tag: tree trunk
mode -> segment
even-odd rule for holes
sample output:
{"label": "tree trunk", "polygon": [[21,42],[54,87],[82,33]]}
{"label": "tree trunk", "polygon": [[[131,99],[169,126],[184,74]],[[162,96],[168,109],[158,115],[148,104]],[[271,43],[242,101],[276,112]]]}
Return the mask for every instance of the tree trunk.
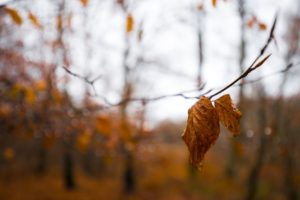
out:
{"label": "tree trunk", "polygon": [[63,175],[65,188],[69,190],[75,189],[76,185],[75,183],[74,172],[74,162],[72,152],[72,146],[69,140],[65,144],[65,148],[63,158]]}
{"label": "tree trunk", "polygon": [[227,161],[226,170],[226,176],[232,178],[235,176],[236,168],[236,158],[237,156],[235,150],[235,142],[236,142],[234,138],[232,138],[230,139],[229,148],[229,157]]}
{"label": "tree trunk", "polygon": [[265,129],[267,125],[267,120],[265,108],[266,104],[265,103],[265,97],[261,95],[260,104],[260,105],[258,113],[259,125],[260,143],[257,152],[255,162],[252,168],[248,177],[248,189],[245,200],[253,200],[255,197],[259,180],[259,176],[262,166],[265,155],[266,150],[267,140],[265,132]]}
{"label": "tree trunk", "polygon": [[282,133],[282,138],[283,136],[282,143],[282,149],[283,151],[282,156],[284,175],[284,184],[286,196],[287,200],[295,200],[299,199],[297,192],[297,188],[295,180],[296,173],[295,172],[295,160],[296,160],[293,156],[294,151],[293,151],[296,147],[296,146],[294,142],[297,139],[293,137],[293,131],[290,127],[289,121],[290,123],[291,119],[287,116],[289,114],[285,114],[285,116],[282,120],[283,120],[282,126],[285,134]]}
{"label": "tree trunk", "polygon": [[124,192],[127,194],[131,194],[135,192],[136,188],[136,180],[134,166],[134,157],[133,152],[128,151],[126,154],[125,159],[125,167],[123,177],[123,184]]}
{"label": "tree trunk", "polygon": [[291,153],[289,150],[286,153],[285,157],[284,155],[284,160],[285,178],[285,188],[286,196],[288,200],[298,200],[299,198],[297,192],[296,186],[294,179],[295,175],[294,170],[294,161],[292,157]]}
{"label": "tree trunk", "polygon": [[89,149],[84,153],[83,158],[83,168],[87,175],[92,175],[94,174],[93,161],[94,157],[93,154],[93,150],[91,149]]}
{"label": "tree trunk", "polygon": [[[198,41],[199,57],[199,65],[198,69],[197,84],[198,87],[201,87],[202,83],[202,69],[204,60],[203,51],[203,44],[202,37],[202,33],[199,29],[198,36]],[[200,27],[200,24],[199,25]]]}
{"label": "tree trunk", "polygon": [[37,162],[36,170],[37,174],[45,174],[45,173],[47,170],[47,151],[45,147],[44,146],[42,138],[41,137],[40,141],[37,142],[39,143],[38,146],[39,146],[37,158],[38,159]]}

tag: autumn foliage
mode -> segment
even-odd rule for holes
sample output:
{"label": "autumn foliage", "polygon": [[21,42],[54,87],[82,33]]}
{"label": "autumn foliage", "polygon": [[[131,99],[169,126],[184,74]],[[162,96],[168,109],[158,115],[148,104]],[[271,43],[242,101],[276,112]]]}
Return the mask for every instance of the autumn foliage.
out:
{"label": "autumn foliage", "polygon": [[236,109],[231,100],[230,96],[228,94],[219,98],[215,101],[215,105],[214,107],[210,99],[204,96],[189,109],[188,113],[188,117],[187,124],[182,137],[188,147],[190,154],[190,160],[193,165],[197,167],[200,167],[205,154],[216,141],[219,136],[220,130],[219,121],[231,132],[236,136],[240,134],[239,123],[241,116],[240,111]]}
{"label": "autumn foliage", "polygon": [[[286,19],[280,12],[268,16],[260,11],[260,5],[245,0],[231,1],[224,0],[192,1],[138,1],[116,0],[111,1],[83,0],[70,1],[64,0],[36,2],[10,0],[0,4],[0,199],[126,199],[189,199],[193,200],[234,199],[298,199],[300,182],[299,167],[299,125],[300,115],[298,83],[300,16],[295,14]],[[210,78],[207,72],[220,63],[222,70],[232,73],[233,79],[220,75]],[[215,77],[221,77],[219,86],[210,88]],[[230,19],[220,19],[221,24],[213,21],[227,13]],[[223,58],[223,52],[210,53],[214,49],[231,52]],[[177,113],[173,112],[177,109],[187,113],[187,119]],[[214,36],[219,38],[209,38],[216,29]],[[236,32],[226,27],[238,28]],[[165,117],[169,111],[173,116]],[[281,34],[286,28],[286,35]]]}

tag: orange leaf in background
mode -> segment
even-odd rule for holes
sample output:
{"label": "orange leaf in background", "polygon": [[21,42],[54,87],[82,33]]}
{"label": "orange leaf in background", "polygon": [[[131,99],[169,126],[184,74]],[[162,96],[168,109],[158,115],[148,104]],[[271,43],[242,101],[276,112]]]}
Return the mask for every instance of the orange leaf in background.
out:
{"label": "orange leaf in background", "polygon": [[28,13],[28,17],[31,22],[35,27],[40,28],[42,27],[40,22],[37,17],[30,12]]}
{"label": "orange leaf in background", "polygon": [[259,29],[263,31],[267,29],[267,25],[264,23],[259,22],[259,24],[258,22]]}
{"label": "orange leaf in background", "polygon": [[60,15],[58,15],[56,19],[56,27],[58,31],[61,31],[63,27],[62,16]]}
{"label": "orange leaf in background", "polygon": [[249,28],[253,28],[253,26],[257,23],[257,19],[256,16],[252,16],[247,22],[247,27]]}
{"label": "orange leaf in background", "polygon": [[8,160],[13,160],[15,156],[15,153],[13,149],[11,148],[6,148],[3,152],[3,156],[6,160],[10,161]]}
{"label": "orange leaf in background", "polygon": [[133,16],[130,14],[128,14],[127,17],[126,32],[129,33],[133,30],[134,22]]}
{"label": "orange leaf in background", "polygon": [[130,141],[132,138],[132,128],[130,122],[126,119],[121,119],[120,122],[119,127],[120,125],[119,129],[120,127],[120,137],[125,141]]}
{"label": "orange leaf in background", "polygon": [[87,3],[88,5],[89,0],[80,0],[80,1],[83,6],[87,6]]}
{"label": "orange leaf in background", "polygon": [[38,91],[42,91],[46,90],[47,86],[45,81],[44,80],[40,80],[35,83],[35,87]]}
{"label": "orange leaf in background", "polygon": [[216,110],[213,106],[209,98],[202,96],[200,100],[191,107],[188,112],[188,118],[186,127],[182,136],[182,138],[186,144],[190,153],[190,160],[192,164],[196,167],[200,167],[205,154],[209,150],[211,146],[217,139],[220,133],[219,118],[218,114]]}
{"label": "orange leaf in background", "polygon": [[241,112],[236,108],[232,102],[231,98],[229,94],[226,94],[215,101],[215,106],[219,116],[220,121],[234,136],[238,136],[240,133],[240,127],[239,123],[241,116]]}
{"label": "orange leaf in background", "polygon": [[26,89],[25,87],[25,99],[26,103],[31,104],[33,104],[36,100],[36,95],[32,88],[27,87]]}
{"label": "orange leaf in background", "polygon": [[5,7],[4,10],[8,13],[11,18],[17,25],[21,25],[23,21],[17,10],[11,8]]}
{"label": "orange leaf in background", "polygon": [[110,117],[108,116],[99,116],[97,117],[96,128],[99,132],[99,133],[103,135],[108,136],[111,134],[112,130],[112,121]]}
{"label": "orange leaf in background", "polygon": [[212,4],[214,8],[215,7],[217,6],[217,0],[212,0]]}
{"label": "orange leaf in background", "polygon": [[79,151],[84,152],[87,150],[91,142],[92,136],[92,134],[88,131],[86,131],[82,133],[77,137],[76,146],[77,147]]}

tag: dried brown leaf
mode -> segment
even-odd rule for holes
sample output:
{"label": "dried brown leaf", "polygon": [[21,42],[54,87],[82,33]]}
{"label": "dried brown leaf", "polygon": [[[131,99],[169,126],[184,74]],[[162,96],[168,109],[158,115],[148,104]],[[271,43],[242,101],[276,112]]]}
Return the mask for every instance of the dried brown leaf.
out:
{"label": "dried brown leaf", "polygon": [[87,5],[89,1],[90,0],[80,0],[81,3],[84,7],[87,6]]}
{"label": "dried brown leaf", "polygon": [[216,7],[217,4],[217,0],[212,0],[212,3],[213,7]]}
{"label": "dried brown leaf", "polygon": [[63,20],[61,15],[58,15],[56,18],[56,27],[58,31],[61,31],[63,28]]}
{"label": "dried brown leaf", "polygon": [[240,127],[239,122],[241,117],[241,113],[235,106],[232,102],[231,98],[229,94],[226,94],[215,101],[215,106],[219,116],[220,120],[220,121],[229,131],[233,133],[234,136],[236,136],[240,134]]}
{"label": "dried brown leaf", "polygon": [[259,22],[258,25],[260,30],[265,31],[267,29],[267,25],[265,23]]}
{"label": "dried brown leaf", "polygon": [[127,17],[126,32],[129,33],[133,30],[134,20],[133,16],[130,14],[129,13]]}
{"label": "dried brown leaf", "polygon": [[14,9],[6,7],[5,6],[5,11],[8,13],[11,18],[17,25],[21,25],[23,21],[18,11]]}
{"label": "dried brown leaf", "polygon": [[32,24],[36,27],[40,29],[42,27],[40,22],[37,17],[30,12],[28,13],[28,17]]}
{"label": "dried brown leaf", "polygon": [[182,138],[186,144],[190,153],[190,160],[192,164],[197,167],[201,167],[200,166],[205,154],[214,143],[218,137],[220,132],[219,122],[219,118],[218,114],[216,110],[213,106],[209,98],[203,96],[200,100],[191,107],[188,112],[188,118],[186,127],[182,136]]}

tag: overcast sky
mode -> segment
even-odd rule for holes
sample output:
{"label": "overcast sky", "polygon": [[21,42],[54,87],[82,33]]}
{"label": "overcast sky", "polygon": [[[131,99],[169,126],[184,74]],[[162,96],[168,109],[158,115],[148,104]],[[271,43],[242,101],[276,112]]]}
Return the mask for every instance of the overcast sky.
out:
{"label": "overcast sky", "polygon": [[[194,9],[200,4],[204,5],[205,13],[202,19],[202,25],[204,45],[204,53],[203,80],[206,84],[207,89],[220,88],[238,76],[238,68],[240,22],[237,10],[237,0],[219,1],[217,7],[213,8],[210,0],[199,1],[165,0],[144,0],[135,2],[129,9],[135,20],[136,30],[142,23],[144,31],[143,40],[137,44],[133,42],[132,59],[141,54],[147,60],[157,61],[159,65],[143,65],[137,76],[137,92],[134,96],[145,97],[153,97],[192,89],[196,87],[196,79],[199,62],[198,55],[197,34],[198,28]],[[101,12],[94,13],[89,27],[95,35],[95,41],[91,41],[96,57],[101,55],[104,68],[110,74],[105,82],[109,85],[98,84],[97,89],[99,93],[105,95],[113,102],[117,102],[119,98],[122,80],[120,69],[124,47],[124,14],[117,9],[110,0],[101,4]],[[253,60],[266,40],[276,12],[279,11],[279,21],[276,33],[278,48],[272,44],[268,51],[273,54],[272,58],[260,69],[250,75],[249,79],[268,74],[283,68],[285,64],[282,59],[285,53],[284,36],[286,28],[287,13],[295,12],[293,4],[294,0],[279,1],[269,0],[251,0],[246,3],[248,15],[255,14],[259,20],[267,24],[267,31],[262,31],[256,28],[247,31],[247,56],[245,66]],[[186,119],[188,108],[196,101],[179,98],[169,98],[149,104],[147,108],[148,118],[153,121],[164,119]],[[275,94],[279,84],[281,76],[275,76],[262,81],[268,86],[268,90],[271,94]],[[95,74],[99,73],[99,62],[91,67]],[[78,87],[70,84],[72,93],[77,97]],[[292,91],[299,91],[299,84],[290,85]],[[236,95],[236,87],[227,92]],[[89,11],[93,12],[94,7],[89,7]],[[85,65],[77,64],[77,68]],[[82,54],[79,50],[78,55]]]}
{"label": "overcast sky", "polygon": [[[132,0],[129,9],[134,18],[135,28],[131,36],[131,53],[129,59],[129,64],[134,65],[137,56],[141,56],[149,62],[155,61],[154,64],[141,65],[135,76],[137,90],[136,97],[152,97],[180,92],[186,90],[194,89],[196,85],[196,79],[199,62],[198,54],[197,35],[198,28],[195,8],[200,4],[204,5],[205,14],[202,13],[202,24],[204,47],[203,79],[207,89],[220,88],[238,76],[238,68],[240,22],[237,9],[237,0],[219,0],[216,8],[212,7],[211,0]],[[97,92],[106,97],[112,102],[119,102],[122,85],[122,58],[125,45],[124,32],[126,16],[115,5],[112,0],[91,0],[85,12],[78,0],[73,0],[66,9],[73,14],[73,31],[67,39],[73,60],[71,70],[81,74],[90,73],[91,78],[103,73],[103,79],[96,84]],[[279,11],[279,21],[276,33],[278,47],[272,44],[268,51],[272,53],[271,59],[261,68],[250,75],[249,79],[268,74],[284,67],[283,57],[285,52],[284,36],[287,28],[286,24],[288,15],[296,11],[296,0],[248,0],[246,6],[248,17],[252,14],[257,16],[259,20],[267,25],[267,31],[262,31],[256,28],[247,30],[247,56],[245,65],[249,64],[259,52],[267,37],[276,12]],[[151,121],[156,121],[164,119],[184,119],[187,115],[187,110],[196,101],[179,98],[169,98],[149,104],[147,108],[147,118]],[[45,1],[35,1],[35,6],[26,5],[45,23],[52,23],[55,16],[55,8]],[[70,83],[66,86],[74,97],[80,99],[85,88],[84,83],[72,77]],[[266,85],[270,94],[276,94],[281,76],[274,76],[263,81]],[[299,81],[291,81],[287,92],[299,91]],[[136,40],[139,27],[143,27],[143,38],[139,43]],[[33,45],[38,33],[32,32],[27,41]],[[237,87],[227,91],[235,96]],[[59,69],[57,74],[64,75],[64,71]],[[100,98],[95,98],[96,102],[103,103]],[[84,12],[88,18],[86,22],[83,17]],[[89,34],[88,40],[84,40],[85,34]],[[47,35],[51,37],[51,29]],[[233,101],[239,101],[235,97]]]}

